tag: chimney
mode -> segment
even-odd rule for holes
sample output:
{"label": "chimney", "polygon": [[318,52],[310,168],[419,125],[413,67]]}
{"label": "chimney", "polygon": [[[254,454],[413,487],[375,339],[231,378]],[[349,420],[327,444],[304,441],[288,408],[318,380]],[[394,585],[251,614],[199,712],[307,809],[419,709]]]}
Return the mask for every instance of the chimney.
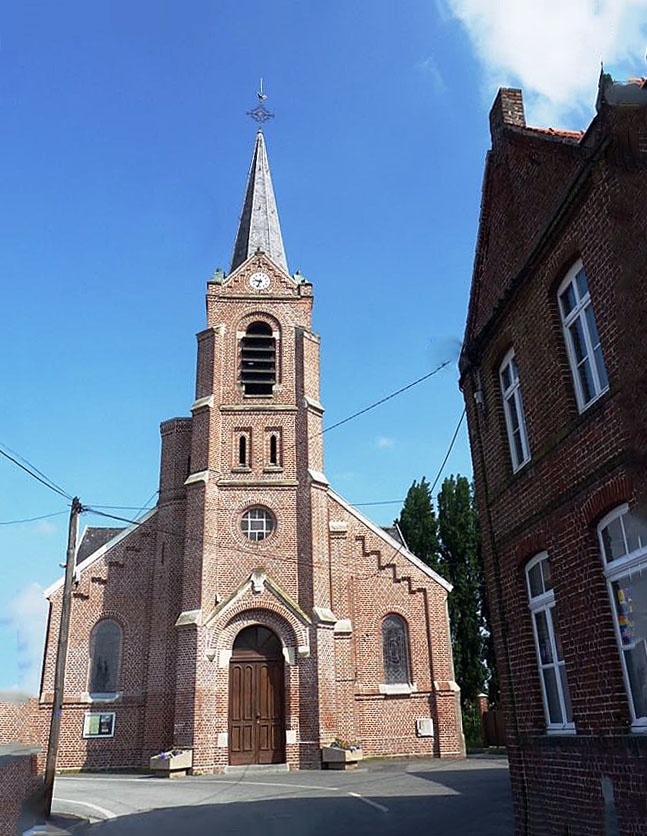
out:
{"label": "chimney", "polygon": [[490,112],[490,129],[493,146],[501,136],[506,126],[522,127],[526,126],[522,94],[521,89],[507,88],[500,88]]}

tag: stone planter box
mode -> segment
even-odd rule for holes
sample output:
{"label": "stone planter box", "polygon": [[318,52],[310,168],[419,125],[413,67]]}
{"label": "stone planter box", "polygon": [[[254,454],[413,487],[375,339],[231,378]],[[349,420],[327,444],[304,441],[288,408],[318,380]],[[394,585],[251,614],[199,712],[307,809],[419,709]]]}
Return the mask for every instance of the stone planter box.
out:
{"label": "stone planter box", "polygon": [[361,748],[343,749],[336,747],[330,746],[328,747],[322,747],[321,751],[322,755],[322,763],[324,768],[342,770],[354,768],[363,758],[363,752]]}
{"label": "stone planter box", "polygon": [[192,750],[174,750],[174,754],[169,754],[168,756],[158,755],[150,758],[150,770],[158,777],[172,778],[186,776],[187,772],[192,766]]}

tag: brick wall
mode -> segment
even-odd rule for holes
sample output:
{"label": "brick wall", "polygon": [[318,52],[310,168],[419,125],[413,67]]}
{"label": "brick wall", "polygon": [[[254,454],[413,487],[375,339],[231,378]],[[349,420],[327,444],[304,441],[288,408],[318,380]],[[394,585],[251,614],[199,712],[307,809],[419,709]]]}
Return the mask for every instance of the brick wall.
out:
{"label": "brick wall", "polygon": [[35,824],[44,820],[42,814],[42,798],[43,778],[38,769],[37,755],[27,747],[9,746],[0,745],[0,836],[16,836]]}
{"label": "brick wall", "polygon": [[39,743],[38,728],[38,698],[20,697],[0,699],[0,745],[19,743],[27,745]]}
{"label": "brick wall", "polygon": [[[622,834],[645,833],[647,818],[644,789],[647,778],[647,737],[631,733],[629,710],[596,528],[601,516],[623,502],[644,503],[647,344],[637,323],[647,315],[647,294],[643,268],[647,260],[647,230],[644,211],[646,157],[637,147],[628,154],[625,137],[646,136],[646,108],[612,108],[605,105],[584,138],[546,134],[497,118],[487,165],[479,237],[463,356],[461,384],[465,397],[478,503],[484,538],[484,558],[497,662],[506,714],[517,829],[519,834],[603,834],[606,813],[602,779],[610,779]],[[526,562],[540,551],[548,552],[555,591],[554,614],[561,636],[577,734],[568,738],[547,735],[525,577]],[[611,389],[582,413],[578,411],[556,297],[557,287],[577,257],[584,263]],[[519,370],[532,461],[513,475],[498,375],[502,358],[513,347]]]}

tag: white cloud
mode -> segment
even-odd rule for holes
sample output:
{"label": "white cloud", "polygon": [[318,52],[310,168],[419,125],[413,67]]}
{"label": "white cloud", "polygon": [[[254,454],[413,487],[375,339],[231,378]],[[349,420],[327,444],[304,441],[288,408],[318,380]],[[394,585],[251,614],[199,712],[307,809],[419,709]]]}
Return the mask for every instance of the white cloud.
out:
{"label": "white cloud", "polygon": [[395,443],[394,439],[385,436],[381,436],[376,439],[376,446],[380,449],[385,449],[392,448]]}
{"label": "white cloud", "polygon": [[48,609],[47,603],[43,597],[43,589],[35,582],[23,589],[9,605],[1,620],[10,630],[15,630],[18,672],[17,688],[34,695],[38,693]]}
{"label": "white cloud", "polygon": [[418,65],[420,70],[428,76],[430,80],[432,88],[436,93],[444,93],[447,89],[447,85],[435,59],[431,56],[429,56]]}
{"label": "white cloud", "polygon": [[511,0],[444,0],[450,11],[464,26],[486,73],[484,79],[490,99],[498,86],[519,86],[523,88],[529,124],[583,127],[594,106],[600,62],[619,80],[646,73],[645,48],[647,44],[647,23],[644,0]]}

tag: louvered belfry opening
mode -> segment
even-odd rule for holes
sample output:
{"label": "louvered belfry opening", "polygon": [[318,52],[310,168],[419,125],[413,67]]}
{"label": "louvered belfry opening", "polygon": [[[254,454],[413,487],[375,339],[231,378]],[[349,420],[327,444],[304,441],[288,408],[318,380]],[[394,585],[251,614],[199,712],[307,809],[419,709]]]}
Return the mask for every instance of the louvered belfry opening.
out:
{"label": "louvered belfry opening", "polygon": [[271,327],[267,323],[258,321],[251,324],[242,338],[240,377],[246,395],[271,395],[276,381],[276,344]]}

